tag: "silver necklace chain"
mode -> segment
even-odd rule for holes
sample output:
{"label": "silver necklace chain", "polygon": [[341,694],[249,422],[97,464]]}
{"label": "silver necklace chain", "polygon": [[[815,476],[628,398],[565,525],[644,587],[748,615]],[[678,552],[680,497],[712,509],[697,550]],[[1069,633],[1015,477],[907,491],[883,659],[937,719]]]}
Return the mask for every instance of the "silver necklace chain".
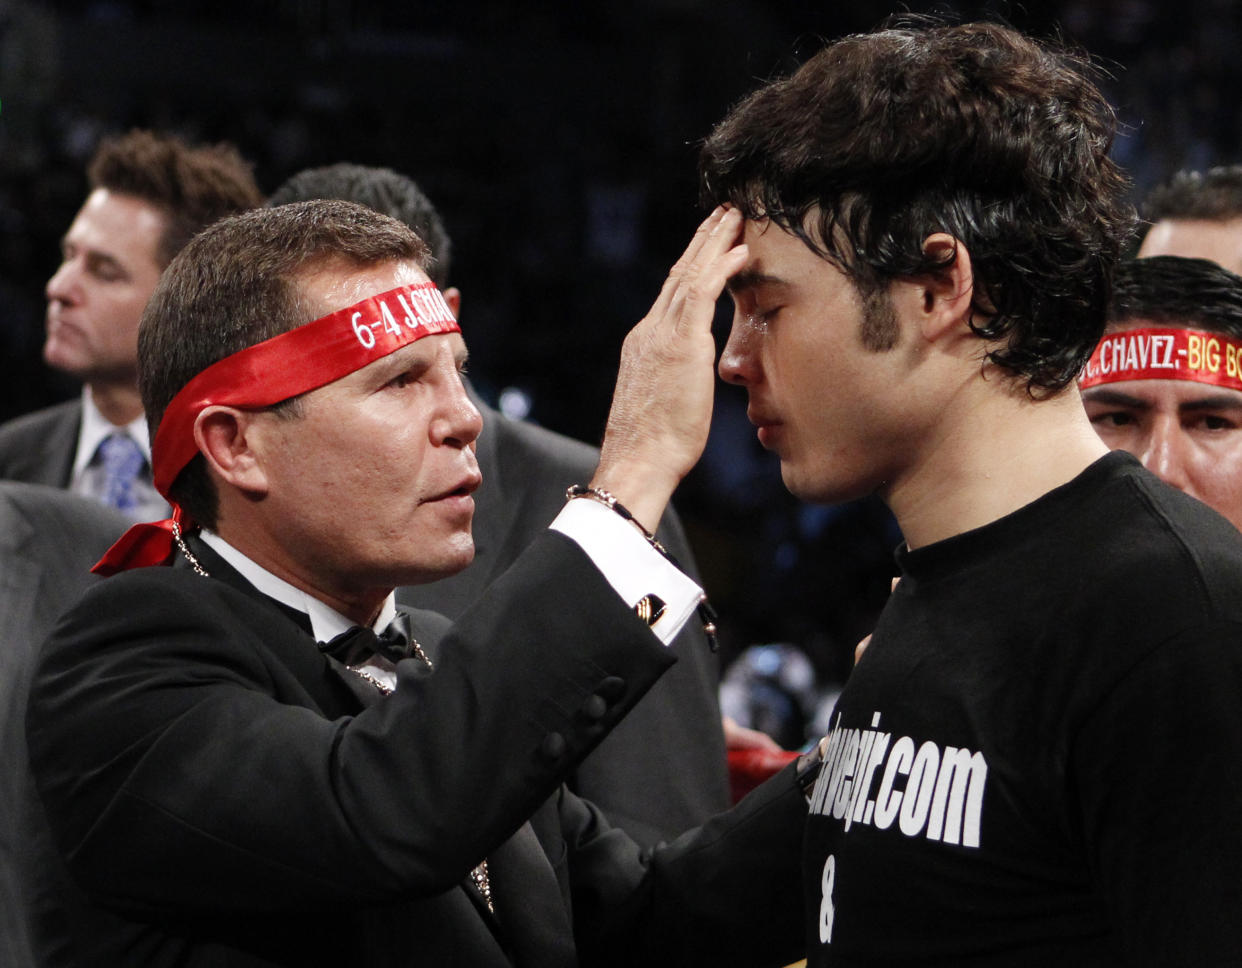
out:
{"label": "silver necklace chain", "polygon": [[188,548],[184,540],[180,526],[178,522],[175,520],[171,522],[171,527],[173,538],[179,549],[193,569],[199,575],[205,577],[210,577],[208,572],[206,571],[198,560]]}
{"label": "silver necklace chain", "polygon": [[[469,873],[490,913],[495,914],[487,860],[485,859]],[[211,577],[184,542],[181,530],[178,522],[172,521],[172,535],[179,549],[195,572],[202,577]],[[350,671],[375,687],[380,693],[387,695],[395,691],[393,687],[364,669],[347,666]],[[429,670],[434,670],[434,665],[418,641],[412,635],[409,641],[413,655],[425,663]]]}

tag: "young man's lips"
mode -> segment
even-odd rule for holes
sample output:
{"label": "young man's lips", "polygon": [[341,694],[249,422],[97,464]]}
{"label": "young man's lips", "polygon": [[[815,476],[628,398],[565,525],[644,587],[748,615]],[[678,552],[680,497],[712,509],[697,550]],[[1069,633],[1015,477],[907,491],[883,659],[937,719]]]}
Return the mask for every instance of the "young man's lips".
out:
{"label": "young man's lips", "polygon": [[750,408],[747,413],[748,419],[757,429],[757,437],[760,444],[766,448],[770,449],[781,426],[781,422],[777,417]]}
{"label": "young man's lips", "polygon": [[757,426],[757,437],[760,444],[767,449],[771,449],[779,432],[780,424],[776,423],[764,423]]}

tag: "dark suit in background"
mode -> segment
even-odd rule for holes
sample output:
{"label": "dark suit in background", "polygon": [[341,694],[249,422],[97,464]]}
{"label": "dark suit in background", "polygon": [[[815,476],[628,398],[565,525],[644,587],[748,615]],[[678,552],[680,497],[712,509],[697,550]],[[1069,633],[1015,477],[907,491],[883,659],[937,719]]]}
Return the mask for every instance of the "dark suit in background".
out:
{"label": "dark suit in background", "polygon": [[[399,688],[387,698],[320,650],[290,610],[261,595],[199,541],[190,544],[212,578],[195,575],[186,564],[134,570],[102,582],[62,621],[43,653],[30,697],[31,759],[61,846],[92,904],[67,919],[81,966],[461,965],[473,968],[573,968],[577,965],[785,964],[803,949],[799,867],[806,800],[790,772],[719,821],[649,856],[558,780],[639,698],[673,660],[571,539],[548,531],[448,635],[434,674],[414,658],[398,664]],[[466,875],[486,854],[497,915],[488,913]]]}
{"label": "dark suit in background", "polygon": [[68,488],[75,457],[82,416],[82,403],[80,397],[69,401],[24,415],[0,425],[0,479],[42,484],[58,488]]}
{"label": "dark suit in background", "polygon": [[[677,663],[568,779],[569,787],[601,808],[608,818],[645,846],[668,839],[730,806],[726,758],[718,698],[719,668],[697,618],[692,617],[674,644]],[[476,547],[475,561],[461,573],[428,585],[400,588],[396,595],[401,603],[432,609],[455,619],[545,529],[563,506],[566,486],[589,482],[600,456],[595,448],[537,426],[505,417],[472,395],[484,418],[484,430],[477,443],[477,456],[484,483],[477,493],[473,531]],[[699,579],[681,524],[670,507],[662,522],[658,537],[692,577]]]}
{"label": "dark suit in background", "polygon": [[[27,691],[37,650],[61,613],[67,609],[93,580],[89,568],[130,523],[122,515],[93,502],[52,488],[0,481],[0,735],[3,739],[3,760],[0,769],[0,964],[8,968],[28,968],[32,965],[68,964],[58,943],[60,878],[64,876],[32,785],[27,765],[24,721]],[[35,949],[43,951],[45,956],[35,960]]]}

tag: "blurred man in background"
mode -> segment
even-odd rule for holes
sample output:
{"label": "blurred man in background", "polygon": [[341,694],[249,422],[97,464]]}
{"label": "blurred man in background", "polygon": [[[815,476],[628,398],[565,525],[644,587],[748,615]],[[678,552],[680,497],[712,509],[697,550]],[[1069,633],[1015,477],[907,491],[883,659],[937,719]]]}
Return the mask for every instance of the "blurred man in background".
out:
{"label": "blurred man in background", "polygon": [[1107,331],[1080,378],[1083,400],[1095,430],[1110,448],[1126,450],[1168,483],[1206,503],[1242,529],[1242,279],[1207,260],[1158,255],[1122,264],[1115,279]]}
{"label": "blurred man in background", "polygon": [[1235,273],[1242,273],[1242,164],[1213,168],[1204,172],[1183,171],[1152,191],[1143,205],[1143,216],[1152,223],[1138,251],[1139,258],[1161,255],[1172,255],[1208,259]]}
{"label": "blurred man in background", "polygon": [[162,271],[192,236],[218,218],[259,205],[263,200],[247,164],[231,146],[191,147],[175,137],[139,130],[102,142],[87,168],[90,193],[62,240],[62,263],[47,284],[46,340],[42,354],[47,364],[83,382],[80,398],[29,414],[0,426],[0,477],[66,488],[120,510],[135,521],[163,517],[168,508],[151,484],[150,447],[137,384],[137,333],[140,317]]}

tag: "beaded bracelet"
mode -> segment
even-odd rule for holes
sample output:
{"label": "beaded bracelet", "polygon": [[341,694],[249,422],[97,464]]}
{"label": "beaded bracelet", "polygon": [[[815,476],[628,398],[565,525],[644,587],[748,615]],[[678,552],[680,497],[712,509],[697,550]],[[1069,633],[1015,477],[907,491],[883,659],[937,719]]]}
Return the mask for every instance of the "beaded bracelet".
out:
{"label": "beaded bracelet", "polygon": [[[662,556],[680,570],[685,571],[677,560],[649,530],[622,504],[607,490],[579,484],[569,486],[565,492],[567,501],[579,498],[588,498],[602,504],[635,526],[651,546]],[[709,602],[705,593],[701,593],[696,609],[711,651],[716,652],[719,647],[716,622],[717,614]]]}

